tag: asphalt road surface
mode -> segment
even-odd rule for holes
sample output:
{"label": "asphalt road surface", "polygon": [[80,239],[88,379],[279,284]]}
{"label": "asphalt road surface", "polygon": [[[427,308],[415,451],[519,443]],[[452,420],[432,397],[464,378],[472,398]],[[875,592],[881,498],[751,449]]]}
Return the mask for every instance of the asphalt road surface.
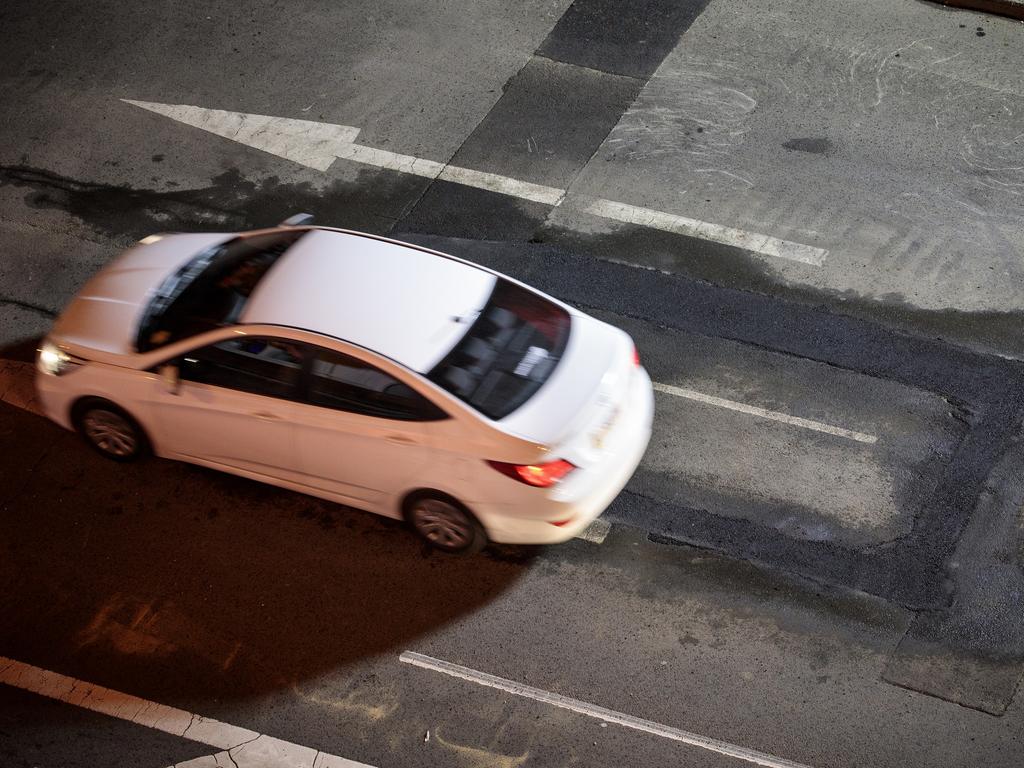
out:
{"label": "asphalt road surface", "polygon": [[[796,768],[1020,766],[1024,761],[1024,704],[1017,690],[1024,668],[1024,333],[1024,24],[910,0],[745,3],[741,0],[454,2],[67,3],[8,0],[0,19],[0,465],[0,766],[309,766],[759,766]],[[31,388],[31,354],[56,313],[89,275],[138,238],[162,230],[232,230],[275,224],[298,210],[315,213],[320,223],[380,233],[441,249],[509,273],[629,331],[656,386],[655,434],[639,470],[588,538],[549,548],[494,548],[464,559],[428,552],[396,522],[207,470],[158,460],[114,466],[37,414]]]}

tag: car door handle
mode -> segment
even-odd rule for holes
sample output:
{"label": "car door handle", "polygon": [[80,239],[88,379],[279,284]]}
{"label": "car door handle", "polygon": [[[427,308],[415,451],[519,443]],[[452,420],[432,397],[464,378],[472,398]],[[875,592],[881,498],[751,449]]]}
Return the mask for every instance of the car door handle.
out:
{"label": "car door handle", "polygon": [[269,421],[274,420],[279,420],[281,417],[271,412],[262,411],[260,412],[255,412],[250,415],[256,418]]}
{"label": "car door handle", "polygon": [[385,438],[390,443],[402,445],[413,445],[418,444],[416,440],[412,438],[401,435],[390,435]]}

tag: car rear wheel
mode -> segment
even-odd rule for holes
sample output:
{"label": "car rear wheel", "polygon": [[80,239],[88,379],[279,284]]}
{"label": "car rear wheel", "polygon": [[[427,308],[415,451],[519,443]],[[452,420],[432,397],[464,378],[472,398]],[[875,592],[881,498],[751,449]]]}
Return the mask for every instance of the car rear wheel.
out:
{"label": "car rear wheel", "polygon": [[417,534],[433,547],[452,554],[466,554],[480,551],[487,543],[487,536],[481,525],[467,509],[453,499],[440,494],[425,493],[412,496],[405,505],[405,517]]}
{"label": "car rear wheel", "polygon": [[147,444],[145,434],[132,417],[111,402],[100,400],[93,400],[85,403],[77,409],[75,422],[81,435],[96,451],[108,458],[118,461],[125,462],[137,459],[145,452]]}

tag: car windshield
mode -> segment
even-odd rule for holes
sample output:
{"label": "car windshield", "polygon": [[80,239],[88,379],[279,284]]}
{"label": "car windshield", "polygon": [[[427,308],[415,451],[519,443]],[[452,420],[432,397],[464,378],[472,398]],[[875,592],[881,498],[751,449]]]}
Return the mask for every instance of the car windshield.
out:
{"label": "car windshield", "polygon": [[552,374],[567,344],[571,323],[569,314],[561,307],[529,290],[499,278],[490,298],[466,334],[443,360],[428,374],[428,378],[490,418],[495,420],[503,418],[528,401]]}
{"label": "car windshield", "polygon": [[235,238],[201,253],[163,281],[147,308],[140,325],[136,346],[142,352],[227,324],[236,322],[255,287],[280,256],[307,231],[298,229],[253,236]]}

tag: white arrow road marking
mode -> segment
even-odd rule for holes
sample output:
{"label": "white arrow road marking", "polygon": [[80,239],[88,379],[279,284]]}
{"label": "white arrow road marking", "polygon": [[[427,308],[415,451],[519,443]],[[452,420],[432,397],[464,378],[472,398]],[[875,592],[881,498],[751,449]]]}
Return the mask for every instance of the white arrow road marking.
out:
{"label": "white arrow road marking", "polygon": [[457,678],[575,712],[583,715],[680,742],[768,768],[809,768],[804,765],[726,742],[646,720],[502,678],[411,651],[404,651],[400,657],[400,661]]}
{"label": "white arrow road marking", "polygon": [[[186,105],[177,105],[122,99],[127,103],[217,135],[321,171],[326,171],[337,158],[418,176],[461,184],[553,206],[561,205],[567,191],[508,177],[356,144],[359,128],[310,121],[233,112]],[[822,266],[828,250],[656,210],[598,198],[584,207],[585,212],[607,219],[700,238],[741,248],[775,258],[782,258],[814,266]]]}
{"label": "white arrow road marking", "polygon": [[359,132],[358,128],[309,121],[200,108],[191,106],[163,104],[125,99],[126,103],[160,114],[174,120],[321,171],[326,171],[338,156],[337,151],[353,141]]}
{"label": "white arrow road marking", "polygon": [[340,158],[399,172],[457,183],[552,205],[559,204],[565,191],[507,177],[355,144],[359,129],[354,127],[283,118],[208,109],[184,105],[172,105],[124,99],[125,102],[162,115],[186,124],[321,171],[326,171],[336,159]]}
{"label": "white arrow road marking", "polygon": [[238,768],[373,768],[368,765],[306,747],[100,686],[0,656],[0,682],[30,692],[214,747],[224,751],[180,764],[192,768],[219,768],[224,765]]}

